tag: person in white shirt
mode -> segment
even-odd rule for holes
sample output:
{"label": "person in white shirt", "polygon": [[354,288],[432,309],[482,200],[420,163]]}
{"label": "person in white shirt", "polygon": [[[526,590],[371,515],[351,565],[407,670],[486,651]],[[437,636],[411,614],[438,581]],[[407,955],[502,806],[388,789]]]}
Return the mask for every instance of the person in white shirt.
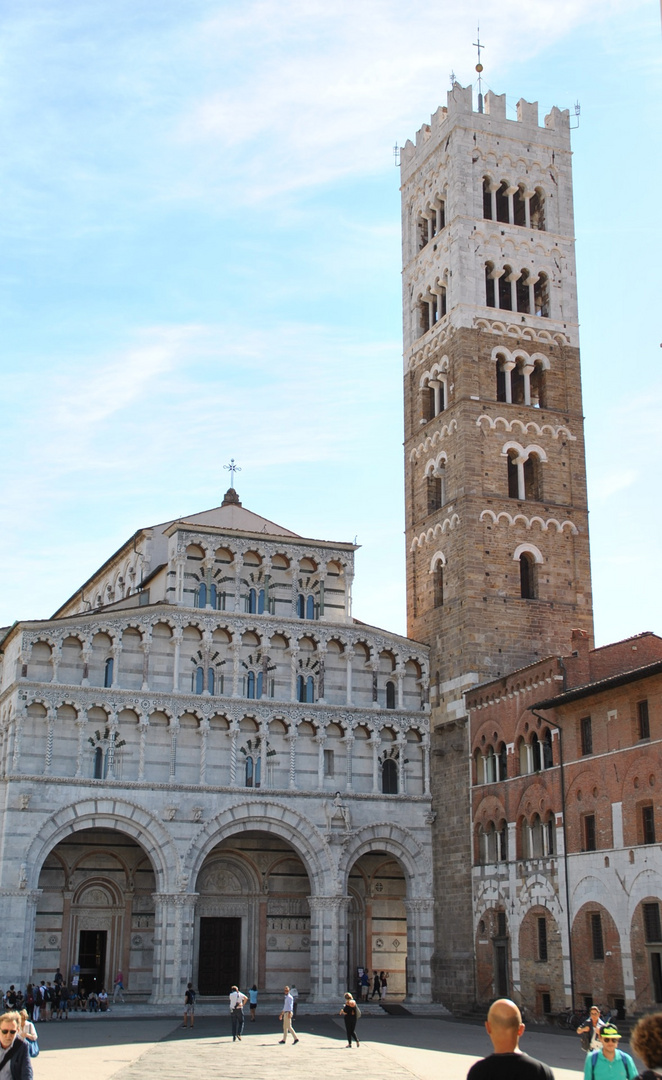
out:
{"label": "person in white shirt", "polygon": [[284,999],[283,1008],[279,1017],[283,1024],[283,1037],[280,1041],[281,1044],[286,1043],[288,1031],[292,1033],[294,1044],[298,1043],[299,1040],[292,1026],[292,1017],[294,1006],[293,1000],[289,986],[284,986]]}
{"label": "person in white shirt", "polygon": [[232,986],[229,998],[229,1005],[231,1013],[232,1029],[232,1041],[241,1040],[244,1027],[244,1015],[243,1008],[248,999],[246,995],[239,991],[237,986]]}

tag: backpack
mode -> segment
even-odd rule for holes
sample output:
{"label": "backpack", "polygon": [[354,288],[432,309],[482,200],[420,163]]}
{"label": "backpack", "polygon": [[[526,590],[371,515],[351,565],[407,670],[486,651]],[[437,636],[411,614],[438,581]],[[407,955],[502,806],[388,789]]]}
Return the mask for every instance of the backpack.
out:
{"label": "backpack", "polygon": [[361,1011],[359,1006],[357,1002],[355,1008],[356,1014],[356,1018],[357,1020],[361,1018]]}
{"label": "backpack", "polygon": [[187,989],[185,995],[185,1004],[189,1005],[193,1005],[195,1002],[195,991]]}

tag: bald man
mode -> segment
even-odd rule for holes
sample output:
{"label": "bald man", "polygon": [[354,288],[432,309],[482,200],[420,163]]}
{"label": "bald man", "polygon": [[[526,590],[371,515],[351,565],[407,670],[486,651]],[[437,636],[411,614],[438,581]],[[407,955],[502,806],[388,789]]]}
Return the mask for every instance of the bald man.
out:
{"label": "bald man", "polygon": [[525,1030],[519,1009],[515,1003],[507,999],[499,999],[493,1003],[489,1010],[485,1026],[494,1048],[493,1054],[475,1063],[468,1072],[467,1080],[554,1080],[553,1073],[548,1066],[522,1052],[519,1047],[519,1039]]}

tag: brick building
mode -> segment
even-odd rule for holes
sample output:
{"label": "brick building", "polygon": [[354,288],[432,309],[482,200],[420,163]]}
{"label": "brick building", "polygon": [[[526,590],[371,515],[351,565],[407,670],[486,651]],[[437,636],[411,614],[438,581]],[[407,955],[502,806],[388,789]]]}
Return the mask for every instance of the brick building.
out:
{"label": "brick building", "polygon": [[531,1012],[540,1015],[593,1001],[630,1014],[652,1009],[662,1003],[662,931],[660,909],[662,894],[662,639],[651,632],[592,651],[586,633],[574,631],[571,655],[550,657],[476,688],[466,695],[472,754],[473,895],[477,1002],[487,1002],[496,995],[511,994]]}

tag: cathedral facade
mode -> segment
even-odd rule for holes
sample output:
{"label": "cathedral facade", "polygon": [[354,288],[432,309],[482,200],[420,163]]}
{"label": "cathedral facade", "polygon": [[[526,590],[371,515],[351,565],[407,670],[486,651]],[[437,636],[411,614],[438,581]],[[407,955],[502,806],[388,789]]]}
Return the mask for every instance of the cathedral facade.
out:
{"label": "cathedral facade", "polygon": [[21,985],[60,969],[98,991],[121,969],[129,999],[178,1004],[190,979],[206,997],[225,995],[234,982],[275,993],[288,981],[315,1002],[337,1001],[360,965],[389,971],[389,992],[415,1000],[429,1000],[433,900],[430,825],[428,662],[426,647],[355,621],[350,614],[354,545],[304,539],[243,508],[232,488],[218,509],[137,531],[48,621],[16,623],[3,637],[0,712],[3,800],[0,898],[7,932],[0,950],[4,979]]}

